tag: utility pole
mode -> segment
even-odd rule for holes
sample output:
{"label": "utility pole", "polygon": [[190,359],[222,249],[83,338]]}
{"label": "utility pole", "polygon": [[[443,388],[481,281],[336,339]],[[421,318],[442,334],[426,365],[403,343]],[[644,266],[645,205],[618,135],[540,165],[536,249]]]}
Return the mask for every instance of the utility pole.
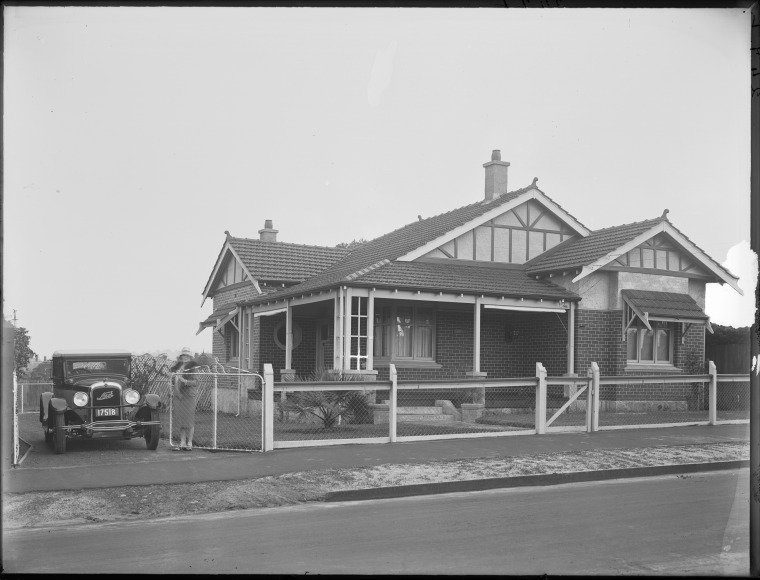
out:
{"label": "utility pole", "polygon": [[17,328],[17,317],[16,315],[17,311],[15,308],[13,311],[13,326]]}

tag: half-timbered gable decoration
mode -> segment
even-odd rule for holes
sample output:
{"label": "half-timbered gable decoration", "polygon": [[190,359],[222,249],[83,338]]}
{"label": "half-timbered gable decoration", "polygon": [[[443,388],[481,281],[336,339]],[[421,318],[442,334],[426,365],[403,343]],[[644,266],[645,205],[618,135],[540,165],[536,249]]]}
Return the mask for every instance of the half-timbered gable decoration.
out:
{"label": "half-timbered gable decoration", "polygon": [[427,253],[421,258],[447,258],[511,264],[522,264],[540,255],[561,243],[580,233],[535,199],[529,200],[481,224]]}
{"label": "half-timbered gable decoration", "polygon": [[637,247],[623,254],[611,263],[610,268],[619,267],[644,270],[663,270],[689,276],[700,276],[708,279],[710,274],[668,235],[663,232],[647,240]]}
{"label": "half-timbered gable decoration", "polygon": [[248,273],[235,256],[230,253],[226,259],[226,265],[222,266],[219,276],[212,290],[217,291],[225,287],[240,283],[247,282],[250,278]]}

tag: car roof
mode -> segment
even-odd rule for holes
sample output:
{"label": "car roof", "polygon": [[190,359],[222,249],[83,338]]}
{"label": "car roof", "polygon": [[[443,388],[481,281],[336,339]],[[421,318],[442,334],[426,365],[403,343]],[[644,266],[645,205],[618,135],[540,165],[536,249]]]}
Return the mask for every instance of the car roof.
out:
{"label": "car roof", "polygon": [[131,352],[119,349],[64,349],[53,352],[53,357],[93,357],[116,356],[118,357],[131,356]]}

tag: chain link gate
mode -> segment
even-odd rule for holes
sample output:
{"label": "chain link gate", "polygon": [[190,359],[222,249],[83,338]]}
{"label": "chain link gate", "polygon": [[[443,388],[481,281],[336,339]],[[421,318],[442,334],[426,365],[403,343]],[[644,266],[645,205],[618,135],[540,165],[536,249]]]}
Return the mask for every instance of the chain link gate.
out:
{"label": "chain link gate", "polygon": [[168,427],[169,444],[174,447],[179,446],[182,436],[181,429],[185,429],[188,434],[192,428],[192,446],[199,449],[237,451],[261,451],[263,438],[262,395],[263,378],[258,374],[235,368],[216,365],[212,367],[196,367],[190,372],[181,373],[182,378],[197,381],[197,386],[191,389],[176,386],[179,374],[171,373],[169,382]]}

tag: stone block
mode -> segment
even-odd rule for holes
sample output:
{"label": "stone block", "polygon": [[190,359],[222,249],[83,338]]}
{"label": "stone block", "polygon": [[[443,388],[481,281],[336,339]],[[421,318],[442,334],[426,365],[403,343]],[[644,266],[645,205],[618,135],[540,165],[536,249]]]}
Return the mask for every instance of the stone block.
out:
{"label": "stone block", "polygon": [[435,404],[437,407],[441,407],[442,411],[444,414],[452,416],[453,419],[457,421],[462,421],[462,416],[461,411],[456,408],[451,401],[447,400],[435,400]]}
{"label": "stone block", "polygon": [[463,403],[461,406],[461,410],[462,422],[469,423],[473,423],[482,416],[485,406],[484,404],[478,403]]}

